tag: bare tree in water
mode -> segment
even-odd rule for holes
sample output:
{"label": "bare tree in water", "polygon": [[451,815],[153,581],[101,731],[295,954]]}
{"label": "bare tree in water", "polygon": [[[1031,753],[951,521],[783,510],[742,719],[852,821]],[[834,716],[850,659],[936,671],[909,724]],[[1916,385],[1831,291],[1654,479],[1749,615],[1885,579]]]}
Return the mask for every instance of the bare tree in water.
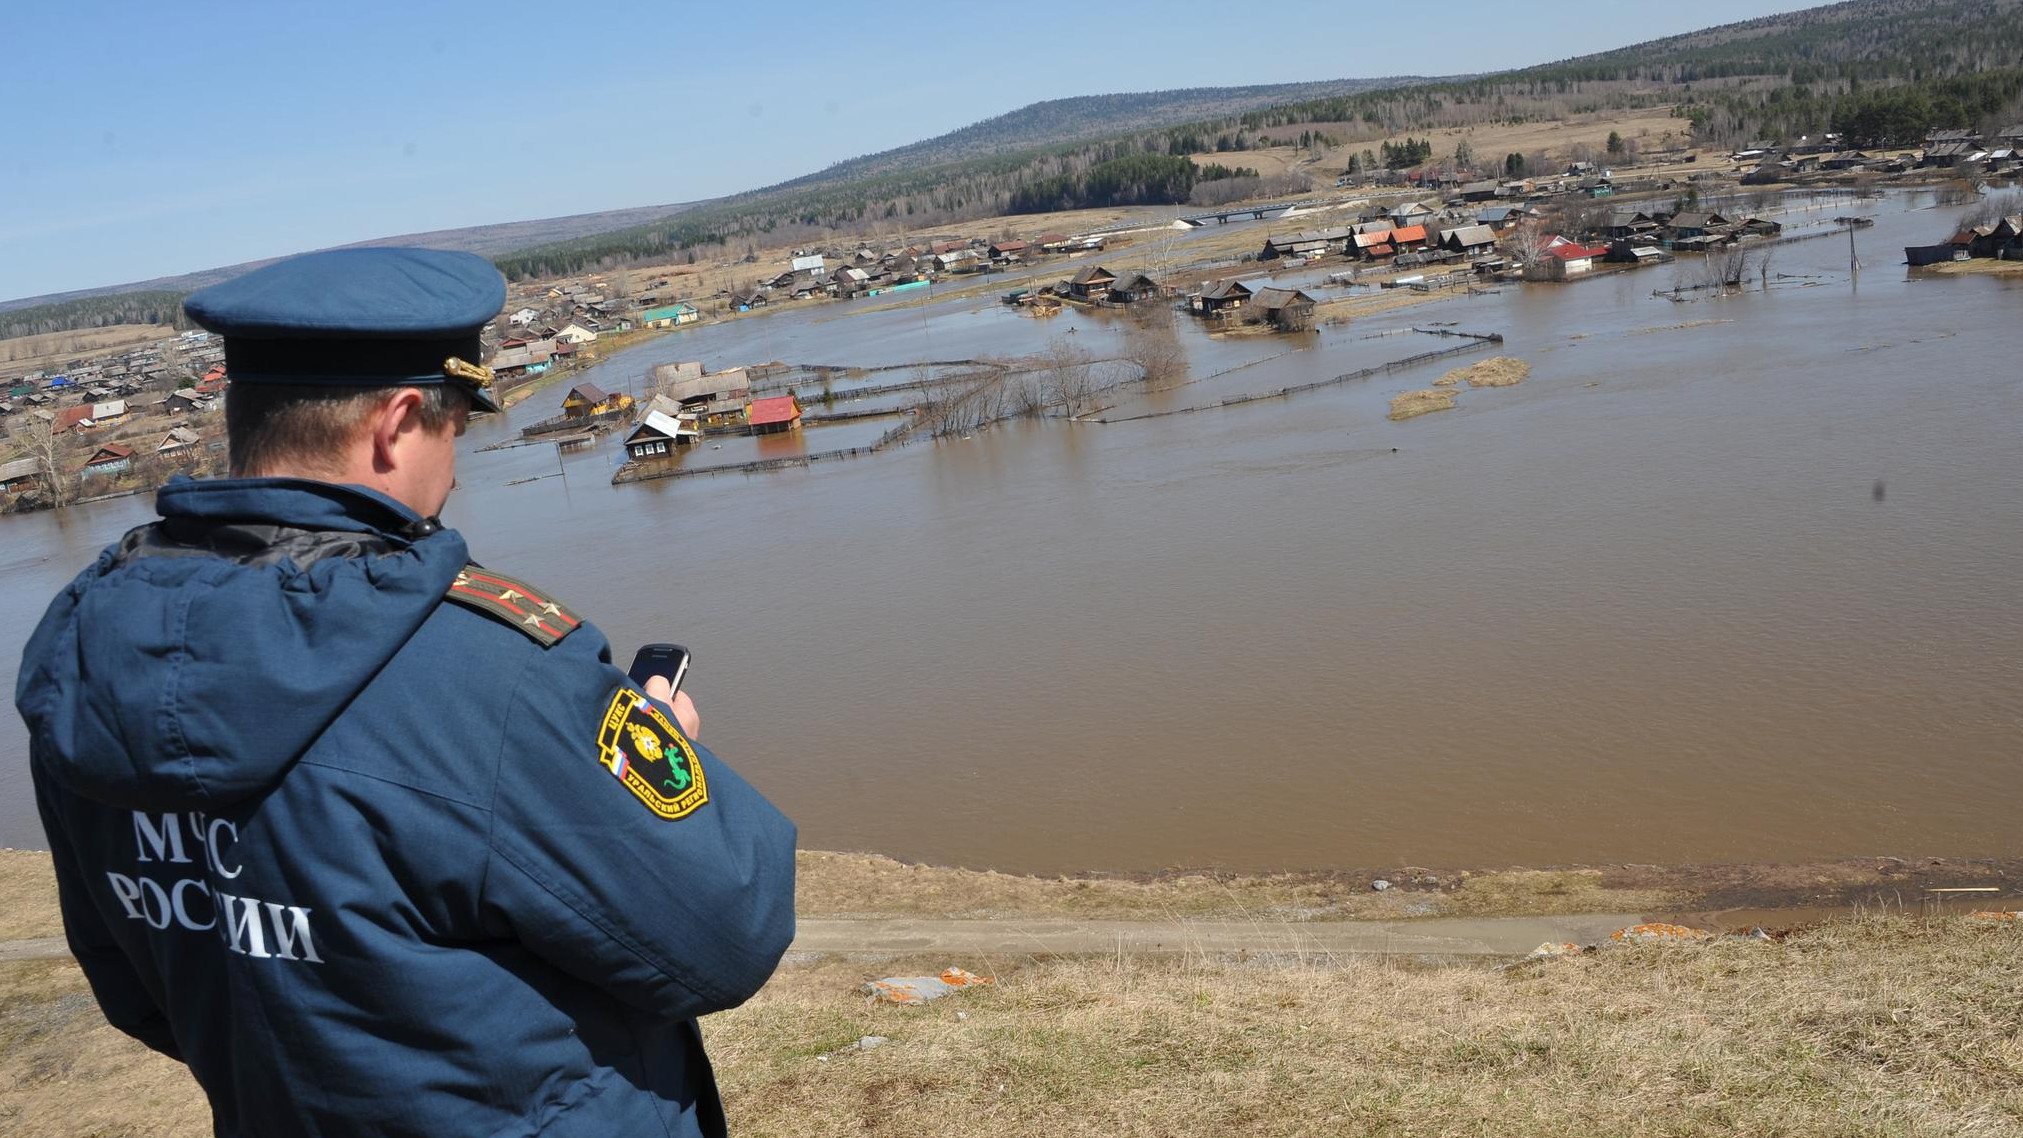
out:
{"label": "bare tree in water", "polygon": [[1066,416],[1073,417],[1092,409],[1099,387],[1094,378],[1092,356],[1072,341],[1063,336],[1050,340],[1040,357],[1044,386],[1050,403],[1059,405]]}
{"label": "bare tree in water", "polygon": [[1126,326],[1124,358],[1138,369],[1140,380],[1148,390],[1162,390],[1183,384],[1187,378],[1187,356],[1179,341],[1172,307],[1155,300],[1142,302],[1132,307],[1130,323]]}

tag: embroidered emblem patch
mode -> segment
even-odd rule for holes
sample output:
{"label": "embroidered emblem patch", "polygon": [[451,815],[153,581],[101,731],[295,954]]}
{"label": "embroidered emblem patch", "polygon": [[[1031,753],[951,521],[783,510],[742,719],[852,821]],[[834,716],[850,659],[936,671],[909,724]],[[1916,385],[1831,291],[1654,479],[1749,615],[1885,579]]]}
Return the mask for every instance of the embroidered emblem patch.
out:
{"label": "embroidered emblem patch", "polygon": [[707,803],[708,798],[703,770],[694,749],[652,701],[638,691],[621,685],[614,695],[601,724],[598,740],[601,763],[636,797],[658,816],[668,820],[681,819]]}

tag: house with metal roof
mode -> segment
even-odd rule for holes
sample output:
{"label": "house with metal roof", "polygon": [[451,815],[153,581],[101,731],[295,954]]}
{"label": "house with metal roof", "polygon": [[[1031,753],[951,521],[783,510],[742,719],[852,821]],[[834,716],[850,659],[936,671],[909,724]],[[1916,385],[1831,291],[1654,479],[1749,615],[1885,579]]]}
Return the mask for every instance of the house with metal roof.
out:
{"label": "house with metal roof", "polygon": [[675,454],[680,446],[691,444],[703,437],[693,422],[655,410],[649,412],[636,428],[626,437],[624,444],[628,457],[634,460],[665,458]]}
{"label": "house with metal roof", "polygon": [[795,394],[790,394],[754,400],[746,406],[746,421],[752,434],[780,433],[799,429],[801,425],[802,409]]}
{"label": "house with metal roof", "polygon": [[132,463],[133,447],[118,443],[107,443],[100,446],[80,469],[86,476],[117,476],[130,472]]}

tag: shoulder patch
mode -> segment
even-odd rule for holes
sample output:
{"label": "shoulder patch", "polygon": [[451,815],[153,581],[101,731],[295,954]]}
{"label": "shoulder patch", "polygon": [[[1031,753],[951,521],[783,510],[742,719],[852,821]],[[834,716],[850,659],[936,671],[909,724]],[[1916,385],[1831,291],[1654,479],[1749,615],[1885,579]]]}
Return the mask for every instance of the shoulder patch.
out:
{"label": "shoulder patch", "polygon": [[703,769],[694,748],[647,696],[621,683],[601,720],[598,737],[599,761],[631,793],[659,817],[671,821],[685,817],[709,801]]}
{"label": "shoulder patch", "polygon": [[546,648],[557,643],[580,625],[580,619],[546,594],[519,580],[468,564],[455,578],[446,595],[446,599],[490,616],[514,627]]}

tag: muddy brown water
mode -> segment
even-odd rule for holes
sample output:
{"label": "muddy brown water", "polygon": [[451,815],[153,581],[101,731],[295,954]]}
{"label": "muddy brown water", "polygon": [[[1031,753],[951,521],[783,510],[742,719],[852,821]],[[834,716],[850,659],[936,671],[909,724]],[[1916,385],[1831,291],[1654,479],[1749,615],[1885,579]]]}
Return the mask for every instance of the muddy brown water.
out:
{"label": "muddy brown water", "polygon": [[[1180,333],[1196,374],[1237,369],[1165,394],[1120,393],[1117,414],[1192,406],[1353,370],[1449,343],[1408,331],[1435,319],[1500,333],[1533,370],[1520,387],[1461,391],[1457,410],[1389,423],[1389,399],[1479,355],[1275,402],[1112,425],[1039,422],[788,472],[609,486],[616,448],[476,450],[551,411],[558,389],[471,433],[448,516],[486,563],[544,584],[606,628],[622,657],[647,638],[688,643],[707,739],[801,822],[803,845],[1028,871],[1204,865],[1238,868],[1791,860],[1887,853],[2013,854],[2023,783],[2023,368],[2014,353],[2023,279],[1910,276],[1899,248],[1943,236],[1955,211],[1898,198],[1785,212],[1788,225],[1856,210],[1880,215],[1857,239],[1867,268],[1851,283],[1844,237],[1779,247],[1770,291],[1682,304],[1650,295],[1693,263],[1556,287],[1527,287],[1375,316],[1295,341]],[[985,299],[848,315],[836,305],[687,330],[609,360],[591,379],[622,388],[658,361],[883,364],[1021,354],[1063,336],[1099,355],[1116,349],[1116,326],[1086,312],[1028,321]],[[20,643],[48,598],[104,544],[151,515],[144,497],[0,521],[0,678],[11,688]],[[20,722],[0,717],[0,844],[39,845]],[[688,461],[726,461],[853,445],[890,424],[873,420],[696,452]],[[595,777],[588,707],[584,755],[556,755],[557,777]]]}

